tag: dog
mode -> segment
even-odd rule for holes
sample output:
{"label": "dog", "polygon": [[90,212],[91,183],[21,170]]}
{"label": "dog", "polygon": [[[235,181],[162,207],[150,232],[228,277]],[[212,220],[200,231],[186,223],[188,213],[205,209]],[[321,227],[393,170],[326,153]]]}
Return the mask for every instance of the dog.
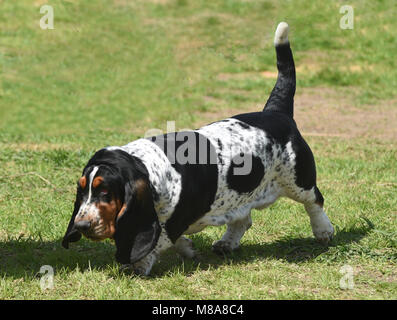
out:
{"label": "dog", "polygon": [[78,182],[74,210],[61,245],[68,249],[70,242],[78,241],[82,235],[93,240],[114,239],[116,247],[116,261],[140,275],[148,275],[160,253],[173,246],[182,256],[191,258],[195,256],[192,241],[184,236],[199,232],[207,226],[227,225],[227,230],[221,239],[213,243],[215,253],[226,254],[238,248],[242,237],[252,224],[250,213],[252,209],[260,209],[268,207],[280,197],[288,197],[303,204],[308,214],[315,239],[328,244],[334,233],[334,229],[323,208],[324,199],[316,184],[316,171],[314,158],[310,148],[302,137],[293,118],[293,107],[296,82],[294,61],[288,38],[289,25],[282,21],[276,29],[274,43],[277,56],[278,78],[263,111],[236,115],[207,125],[197,130],[175,132],[136,140],[123,146],[107,147],[96,152],[86,165]]}

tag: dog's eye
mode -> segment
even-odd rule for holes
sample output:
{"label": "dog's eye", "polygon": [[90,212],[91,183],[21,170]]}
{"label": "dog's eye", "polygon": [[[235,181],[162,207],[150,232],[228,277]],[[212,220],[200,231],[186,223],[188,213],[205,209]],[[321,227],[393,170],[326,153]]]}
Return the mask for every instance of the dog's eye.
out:
{"label": "dog's eye", "polygon": [[108,194],[108,190],[107,189],[103,189],[100,191],[100,195],[104,196]]}

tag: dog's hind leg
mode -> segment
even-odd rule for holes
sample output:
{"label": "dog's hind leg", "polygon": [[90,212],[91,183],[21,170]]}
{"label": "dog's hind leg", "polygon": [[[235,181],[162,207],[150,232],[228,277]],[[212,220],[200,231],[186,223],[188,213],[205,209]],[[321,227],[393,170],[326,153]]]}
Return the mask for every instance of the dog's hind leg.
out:
{"label": "dog's hind leg", "polygon": [[293,192],[288,194],[288,197],[303,204],[307,213],[308,213],[313,233],[316,239],[320,242],[326,244],[331,241],[334,233],[334,229],[328,217],[323,208],[324,199],[317,186],[315,186],[309,190],[304,190],[298,187]]}
{"label": "dog's hind leg", "polygon": [[309,216],[312,229],[313,233],[317,240],[325,244],[329,242],[332,238],[334,233],[334,229],[330,221],[323,208],[323,204],[324,200],[318,188],[313,186],[314,201],[312,197],[304,202],[305,209]]}
{"label": "dog's hind leg", "polygon": [[244,234],[252,225],[251,215],[250,213],[245,217],[227,224],[227,231],[223,236],[221,240],[215,241],[212,246],[213,251],[218,254],[226,254],[238,248],[240,244],[240,241]]}

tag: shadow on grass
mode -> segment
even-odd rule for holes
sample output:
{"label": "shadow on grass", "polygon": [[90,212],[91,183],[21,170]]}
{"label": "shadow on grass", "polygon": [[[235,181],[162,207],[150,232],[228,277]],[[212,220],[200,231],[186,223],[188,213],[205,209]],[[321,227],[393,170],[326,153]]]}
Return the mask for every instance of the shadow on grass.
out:
{"label": "shadow on grass", "polygon": [[109,241],[97,243],[85,239],[71,245],[69,250],[65,249],[61,246],[61,240],[55,241],[43,241],[36,239],[29,239],[24,238],[20,239],[13,239],[6,241],[0,241],[0,279],[5,277],[18,279],[22,278],[40,276],[40,268],[44,265],[49,265],[54,268],[55,272],[62,270],[69,271],[78,270],[82,272],[94,269],[104,269],[115,263],[114,260],[115,248],[113,244]]}
{"label": "shadow on grass", "polygon": [[[333,248],[344,247],[352,243],[358,242],[368,234],[374,227],[370,221],[366,221],[368,225],[338,231],[329,246],[322,245],[313,238],[286,238],[267,243],[243,243],[239,249],[226,256],[219,256],[212,252],[211,245],[213,239],[202,232],[191,237],[199,254],[197,258],[182,263],[182,259],[176,254],[174,250],[170,250],[162,255],[152,271],[151,277],[162,277],[173,269],[179,269],[183,264],[183,271],[177,271],[187,275],[199,270],[204,270],[217,268],[223,265],[244,263],[259,259],[280,259],[290,263],[296,263],[313,260]],[[61,240],[49,242],[32,239],[12,239],[0,243],[0,278],[11,278],[18,279],[28,277],[40,277],[40,268],[44,265],[51,265],[56,272],[60,270],[66,272],[77,271],[84,272],[92,270],[108,270],[110,266],[117,265],[114,258],[115,250],[115,245],[111,241],[99,242],[93,242],[85,239],[73,244],[68,251],[60,246]]]}
{"label": "shadow on grass", "polygon": [[[331,261],[343,257],[343,253],[350,244],[357,243],[367,235],[375,227],[369,220],[365,219],[367,225],[340,230],[337,232],[329,245],[323,245],[317,242],[313,237],[301,238],[286,238],[266,243],[242,243],[241,247],[228,255],[220,256],[212,252],[211,247],[211,242],[215,240],[203,234],[197,234],[192,237],[195,247],[199,253],[199,257],[193,260],[185,260],[183,267],[182,273],[188,275],[198,270],[204,270],[217,268],[223,265],[237,264],[241,264],[260,259],[272,259],[283,260],[289,263],[296,263],[314,260],[329,252],[334,247],[333,253],[327,256],[322,260]],[[172,268],[180,269],[177,264],[181,265],[181,257],[176,264],[176,257],[172,258],[171,252],[162,258],[159,266],[153,270],[153,277],[162,276]]]}

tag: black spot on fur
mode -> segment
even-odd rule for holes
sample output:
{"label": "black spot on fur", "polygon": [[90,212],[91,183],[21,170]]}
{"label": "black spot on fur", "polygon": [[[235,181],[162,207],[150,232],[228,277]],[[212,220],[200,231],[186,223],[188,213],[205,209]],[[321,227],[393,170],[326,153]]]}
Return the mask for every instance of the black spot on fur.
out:
{"label": "black spot on fur", "polygon": [[[279,144],[282,152],[284,151],[287,143],[291,142],[293,150],[296,156],[295,161],[296,184],[300,187],[309,190],[316,185],[316,172],[314,158],[312,153],[309,147],[297,129],[295,121],[289,116],[280,112],[272,111],[271,109],[265,108],[263,112],[256,112],[237,115],[232,118],[236,119],[244,122],[251,126],[264,130],[269,138],[273,139],[274,143]],[[288,159],[283,158],[283,164],[287,163]]]}
{"label": "black spot on fur", "polygon": [[[247,156],[244,162],[242,162],[240,157],[233,158],[230,166],[227,173],[227,181],[229,188],[234,190],[240,193],[247,193],[252,191],[256,189],[259,185],[261,181],[264,176],[264,166],[260,158],[249,154],[250,160]],[[248,174],[240,174],[246,171],[242,168],[247,165],[246,161],[248,161],[251,160],[251,170],[248,171]]]}
{"label": "black spot on fur", "polygon": [[222,166],[224,165],[224,162],[222,156],[223,145],[220,139],[217,139],[217,142],[219,150],[218,155],[217,154],[219,164]]}
{"label": "black spot on fur", "polygon": [[272,150],[273,145],[270,143],[269,142],[266,146],[266,152],[271,154],[273,149]]}
{"label": "black spot on fur", "polygon": [[243,122],[238,122],[236,123],[244,129],[250,129],[250,126],[247,124]]}
{"label": "black spot on fur", "polygon": [[323,207],[324,203],[324,199],[321,193],[317,187],[316,185],[314,192],[315,192],[316,201],[315,202],[322,207]]}
{"label": "black spot on fur", "polygon": [[223,145],[220,139],[217,139],[217,143],[220,151],[224,150],[223,149]]}
{"label": "black spot on fur", "polygon": [[[181,175],[181,191],[179,200],[172,215],[165,224],[165,228],[170,239],[174,243],[190,225],[209,212],[214,201],[218,185],[218,177],[217,156],[215,148],[207,138],[195,131],[187,132],[170,133],[152,138],[151,140],[159,146],[164,152],[177,172]],[[182,153],[185,158],[181,158]],[[182,149],[183,153],[178,151]],[[184,160],[182,164],[181,160]]]}

